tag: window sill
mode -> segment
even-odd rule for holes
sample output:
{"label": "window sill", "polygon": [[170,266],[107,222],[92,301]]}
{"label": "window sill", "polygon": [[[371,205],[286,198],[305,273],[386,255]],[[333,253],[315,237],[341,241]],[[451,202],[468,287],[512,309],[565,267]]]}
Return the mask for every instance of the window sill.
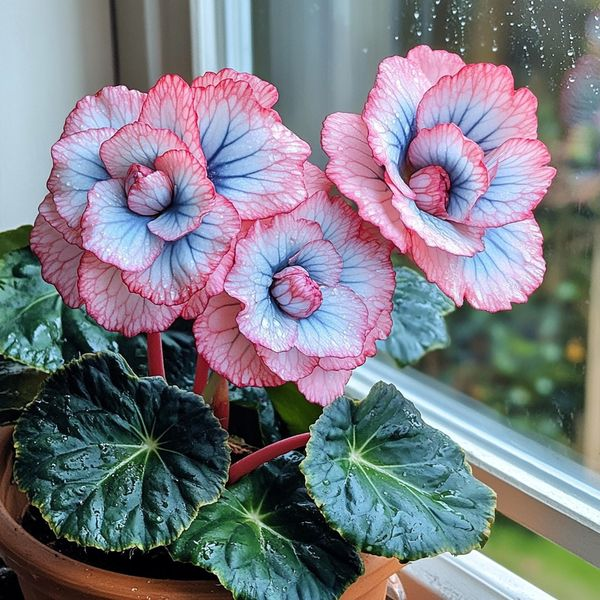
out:
{"label": "window sill", "polygon": [[551,596],[480,553],[474,551],[468,555],[456,557],[446,554],[433,558],[420,560],[405,567],[399,574],[408,600],[416,599],[421,600],[494,600],[553,600]]}

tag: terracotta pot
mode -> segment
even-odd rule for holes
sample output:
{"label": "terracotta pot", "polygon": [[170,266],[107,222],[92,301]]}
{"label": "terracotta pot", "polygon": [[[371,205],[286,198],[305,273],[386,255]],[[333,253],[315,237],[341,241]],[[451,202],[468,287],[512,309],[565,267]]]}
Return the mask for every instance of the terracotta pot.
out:
{"label": "terracotta pot", "polygon": [[[232,595],[215,581],[194,581],[151,579],[126,575],[93,567],[67,557],[40,543],[20,526],[19,521],[27,506],[27,498],[12,484],[12,438],[10,428],[3,428],[0,432],[0,554],[8,566],[16,572],[26,600],[232,600]],[[396,560],[364,555],[366,573],[342,595],[342,600],[384,600],[386,595],[387,579],[400,569],[400,564]]]}

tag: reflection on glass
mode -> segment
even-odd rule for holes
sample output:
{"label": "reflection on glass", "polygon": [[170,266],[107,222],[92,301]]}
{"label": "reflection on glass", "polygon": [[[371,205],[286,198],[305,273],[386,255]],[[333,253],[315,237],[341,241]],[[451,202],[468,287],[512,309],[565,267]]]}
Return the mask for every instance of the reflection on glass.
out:
{"label": "reflection on glass", "polygon": [[255,73],[274,82],[282,92],[278,107],[286,123],[314,146],[313,158],[323,166],[326,160],[319,148],[319,124],[328,113],[338,111],[359,112],[373,81],[378,61],[390,54],[405,54],[410,47],[422,43],[460,53],[467,62],[492,62],[510,65],[518,86],[529,86],[539,98],[540,137],[550,148],[559,175],[537,214],[546,238],[545,255],[549,266],[544,284],[527,303],[506,313],[488,314],[463,307],[449,318],[453,343],[449,349],[430,355],[419,367],[506,414],[515,427],[560,441],[583,453],[586,463],[600,470],[600,235],[600,57],[600,13],[594,0],[379,0],[371,3],[360,0],[328,0],[297,2],[290,0],[253,0],[253,13]]}

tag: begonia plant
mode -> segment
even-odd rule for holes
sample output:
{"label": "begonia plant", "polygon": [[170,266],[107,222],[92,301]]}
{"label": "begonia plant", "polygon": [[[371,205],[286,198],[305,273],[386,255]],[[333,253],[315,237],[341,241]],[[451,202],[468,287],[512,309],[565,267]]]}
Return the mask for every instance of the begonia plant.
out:
{"label": "begonia plant", "polygon": [[[199,573],[213,574],[238,599],[267,600],[290,598],[336,599],[362,574],[361,552],[409,561],[446,552],[464,554],[485,544],[494,518],[495,493],[473,477],[463,451],[447,436],[424,423],[417,409],[392,385],[379,382],[363,400],[344,392],[353,370],[380,351],[404,366],[449,343],[443,317],[465,300],[477,308],[494,312],[526,300],[543,278],[542,236],[532,213],[555,176],[544,144],[537,139],[536,99],[528,89],[516,89],[508,67],[465,63],[459,56],[423,46],[383,61],[361,114],[334,113],[325,120],[321,142],[330,159],[325,173],[307,161],[311,148],[285,127],[275,109],[277,89],[256,77],[227,69],[199,77],[190,85],[177,76],[164,75],[148,93],[109,86],[77,103],[52,151],[53,167],[28,246],[23,228],[3,235],[0,245],[0,418],[14,424],[15,480],[57,537],[107,552],[163,548],[174,560],[196,564]],[[410,258],[426,275],[400,264]]]}

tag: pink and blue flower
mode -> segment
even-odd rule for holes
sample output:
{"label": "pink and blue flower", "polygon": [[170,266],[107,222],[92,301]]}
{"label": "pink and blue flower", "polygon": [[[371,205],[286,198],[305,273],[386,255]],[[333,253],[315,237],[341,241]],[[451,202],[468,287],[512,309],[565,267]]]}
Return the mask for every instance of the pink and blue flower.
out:
{"label": "pink and blue flower", "polygon": [[402,252],[408,253],[425,274],[459,305],[465,300],[477,308],[490,311],[509,309],[512,302],[523,302],[540,285],[545,269],[542,251],[542,237],[532,212],[546,192],[556,172],[548,164],[550,157],[545,145],[537,139],[536,97],[526,88],[516,90],[509,68],[490,64],[465,65],[460,56],[419,45],[404,57],[389,57],[382,62],[362,114],[334,113],[325,120],[322,135],[323,147],[330,159],[326,172],[339,189],[356,203],[361,217],[374,224]]}
{"label": "pink and blue flower", "polygon": [[[210,296],[205,293],[197,308],[199,314],[194,327],[198,350],[211,367],[237,385],[272,386],[293,380],[308,400],[324,405],[341,395],[353,369],[375,353],[377,340],[387,337],[391,328],[391,301],[395,280],[390,258],[392,245],[382,239],[376,229],[364,221],[340,198],[332,198],[324,191],[316,191],[311,197],[291,212],[255,222],[237,243],[231,268],[225,280],[224,292]],[[313,189],[325,181],[312,171],[309,175]]]}
{"label": "pink and blue flower", "polygon": [[197,78],[191,86],[179,77],[166,75],[146,95],[121,86],[104,88],[98,94],[82,99],[66,120],[62,138],[52,147],[53,167],[48,183],[49,195],[43,200],[30,243],[42,262],[44,278],[54,284],[70,306],[84,305],[102,326],[128,334],[164,330],[184,310],[186,303],[206,286],[210,278],[231,251],[243,219],[265,218],[294,209],[307,197],[302,174],[310,148],[282,125],[278,114],[271,107],[278,97],[274,87],[251,75],[225,70]]}

